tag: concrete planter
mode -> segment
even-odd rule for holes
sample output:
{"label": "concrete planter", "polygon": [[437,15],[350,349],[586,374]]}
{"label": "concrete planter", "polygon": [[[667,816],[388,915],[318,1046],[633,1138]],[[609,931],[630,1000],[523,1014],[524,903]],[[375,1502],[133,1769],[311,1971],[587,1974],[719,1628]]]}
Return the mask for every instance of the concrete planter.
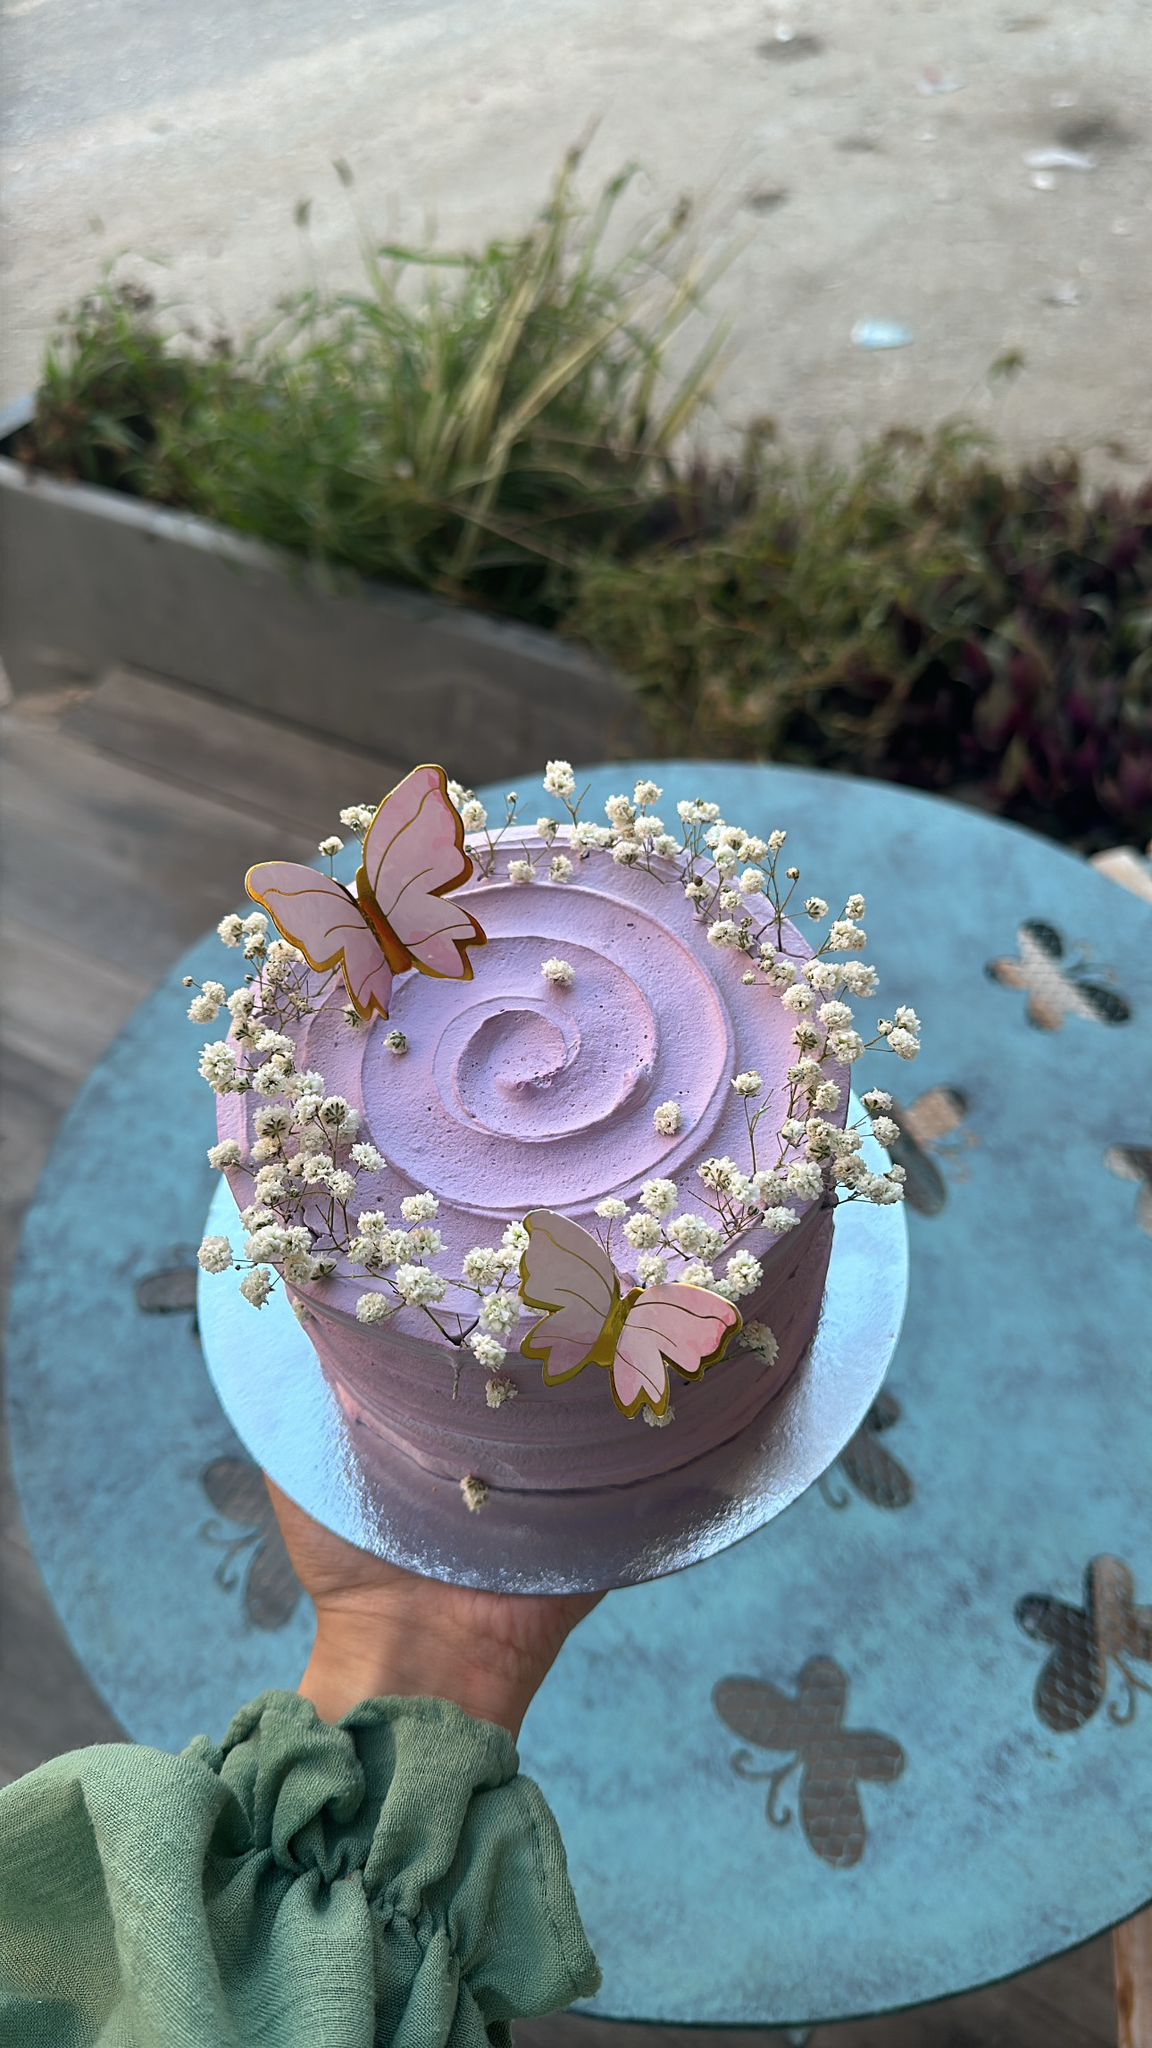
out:
{"label": "concrete planter", "polygon": [[546,632],[494,620],[402,587],[352,581],[337,590],[307,565],[205,520],[154,507],[111,491],[60,482],[13,461],[3,450],[31,414],[26,403],[0,416],[0,652],[15,690],[98,673],[112,665],[135,667],[398,759],[437,759],[447,750],[474,783],[524,772],[551,756],[599,760],[651,750],[643,716],[624,684],[606,668]]}

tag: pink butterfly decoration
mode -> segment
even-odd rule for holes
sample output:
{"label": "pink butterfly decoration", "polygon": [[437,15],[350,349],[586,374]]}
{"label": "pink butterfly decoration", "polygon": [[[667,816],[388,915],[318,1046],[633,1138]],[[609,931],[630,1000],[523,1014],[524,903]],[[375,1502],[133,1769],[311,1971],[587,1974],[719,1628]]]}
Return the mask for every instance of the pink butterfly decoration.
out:
{"label": "pink butterfly decoration", "polygon": [[437,765],[418,766],[381,802],[366,833],[354,891],[311,868],[290,862],[262,862],[248,871],[247,893],[267,910],[281,933],[318,972],[340,968],[352,1005],[365,1021],[377,1014],[386,1018],[394,976],[413,968],[437,978],[471,979],[474,971],[466,949],[487,943],[481,927],[464,908],[443,899],[472,877],[473,863],[465,850],[463,823],[449,798],[445,771]]}
{"label": "pink butterfly decoration", "polygon": [[743,1320],[738,1309],[708,1289],[672,1283],[621,1292],[620,1279],[609,1256],[593,1236],[557,1213],[538,1209],[524,1219],[530,1242],[520,1261],[520,1296],[528,1306],[547,1311],[520,1345],[523,1354],[544,1364],[544,1382],[552,1386],[572,1378],[590,1363],[610,1369],[615,1403],[625,1416],[635,1417],[645,1404],[661,1416],[669,1406],[669,1367],[692,1379],[720,1359]]}

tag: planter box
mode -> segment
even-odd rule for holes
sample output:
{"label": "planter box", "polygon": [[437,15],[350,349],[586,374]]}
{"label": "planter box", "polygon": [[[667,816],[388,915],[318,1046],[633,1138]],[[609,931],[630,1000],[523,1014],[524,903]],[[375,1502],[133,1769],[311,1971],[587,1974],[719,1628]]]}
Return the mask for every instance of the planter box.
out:
{"label": "planter box", "polygon": [[3,452],[31,412],[26,403],[0,417],[0,654],[15,690],[99,673],[113,664],[134,667],[396,759],[438,759],[447,751],[474,784],[522,773],[550,758],[605,759],[652,751],[643,714],[625,686],[608,669],[546,632],[494,620],[402,587],[354,581],[338,589],[309,565],[210,523],[102,489],[64,483],[20,465]]}

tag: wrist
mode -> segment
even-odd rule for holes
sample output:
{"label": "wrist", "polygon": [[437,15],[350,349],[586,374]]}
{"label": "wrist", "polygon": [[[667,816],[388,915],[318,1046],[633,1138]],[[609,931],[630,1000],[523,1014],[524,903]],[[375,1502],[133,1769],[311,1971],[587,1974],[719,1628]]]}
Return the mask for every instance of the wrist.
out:
{"label": "wrist", "polygon": [[364,1617],[320,1616],[311,1657],[298,1687],[299,1694],[311,1701],[321,1719],[336,1723],[364,1699],[382,1697],[434,1697],[451,1701],[472,1717],[500,1725],[516,1738],[536,1686],[514,1661],[500,1656],[485,1657],[475,1646],[451,1635],[440,1637],[376,1626],[366,1646]]}

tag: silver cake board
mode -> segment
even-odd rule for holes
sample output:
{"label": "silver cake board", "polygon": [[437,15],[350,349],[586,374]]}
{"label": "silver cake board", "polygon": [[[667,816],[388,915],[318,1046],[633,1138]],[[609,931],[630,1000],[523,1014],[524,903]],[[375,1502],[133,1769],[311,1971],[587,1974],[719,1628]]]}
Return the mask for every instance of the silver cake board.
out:
{"label": "silver cake board", "polygon": [[[240,1296],[240,1273],[200,1276],[198,1312],[204,1355],[220,1401],[245,1447],[284,1492],[323,1525],[359,1547],[421,1575],[484,1589],[526,1594],[600,1591],[655,1579],[715,1555],[776,1517],[829,1468],[863,1420],[888,1368],[902,1324],[908,1285],[907,1233],[903,1208],[842,1202],[834,1217],[833,1244],[818,1330],[806,1358],[757,1420],[728,1443],[676,1470],[627,1485],[575,1491],[532,1492],[492,1489],[482,1509],[469,1511],[456,1484],[433,1474],[368,1428],[347,1419],[281,1286],[258,1312]],[[229,1188],[220,1184],[205,1229],[240,1245],[243,1233]],[[875,1171],[887,1160],[870,1138],[864,1152]]]}

